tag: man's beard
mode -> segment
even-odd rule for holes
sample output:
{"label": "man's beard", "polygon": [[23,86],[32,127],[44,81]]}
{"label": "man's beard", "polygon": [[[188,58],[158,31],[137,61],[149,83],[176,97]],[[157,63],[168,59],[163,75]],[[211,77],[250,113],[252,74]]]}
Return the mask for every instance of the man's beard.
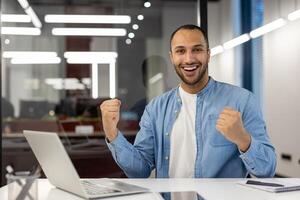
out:
{"label": "man's beard", "polygon": [[[203,79],[208,69],[208,64],[205,65],[202,65],[202,70],[201,68],[199,72],[198,71],[198,75],[196,79],[191,81],[187,80],[181,70],[180,64],[179,66],[176,66],[174,65],[176,73],[185,84],[190,86],[194,86],[201,82]],[[194,64],[198,64],[200,67],[200,64],[198,63],[191,63]],[[195,69],[198,70],[199,70],[199,69]]]}

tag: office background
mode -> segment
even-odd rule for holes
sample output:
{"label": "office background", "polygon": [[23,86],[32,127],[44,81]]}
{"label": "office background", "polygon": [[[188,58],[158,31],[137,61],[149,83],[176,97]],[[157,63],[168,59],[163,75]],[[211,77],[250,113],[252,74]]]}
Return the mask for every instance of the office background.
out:
{"label": "office background", "polygon": [[[81,1],[35,0],[22,1],[12,0],[1,0],[1,48],[2,138],[2,185],[4,182],[5,166],[10,164],[17,170],[30,170],[36,161],[22,135],[22,129],[51,131],[59,133],[81,177],[121,177],[125,176],[113,161],[103,139],[101,116],[97,107],[103,100],[116,97],[122,100],[122,110],[119,128],[124,131],[129,140],[133,141],[138,128],[138,121],[146,103],[152,98],[177,85],[179,81],[169,60],[169,37],[176,27],[188,23],[197,24],[199,1],[193,0],[151,0],[147,1],[135,0],[85,0]],[[297,124],[300,118],[299,66],[300,60],[300,19],[288,18],[289,14],[300,9],[300,0],[209,0],[207,4],[207,19],[209,40],[213,55],[209,67],[210,74],[214,79],[244,87],[254,92],[260,101],[267,124],[267,129],[278,156],[277,175],[287,177],[300,177],[300,138]],[[58,14],[63,15],[124,15],[130,18],[130,22],[109,23],[105,22],[57,23],[46,18]],[[122,29],[119,36],[101,36],[76,34],[74,29],[69,35],[56,35],[54,28],[109,28]],[[274,30],[256,37],[251,31],[277,20]],[[227,42],[244,35],[242,44],[232,47]],[[14,27],[28,27],[33,33],[26,33],[29,29],[12,31]],[[78,56],[75,51],[83,52]],[[20,16],[10,16],[16,13]]]}

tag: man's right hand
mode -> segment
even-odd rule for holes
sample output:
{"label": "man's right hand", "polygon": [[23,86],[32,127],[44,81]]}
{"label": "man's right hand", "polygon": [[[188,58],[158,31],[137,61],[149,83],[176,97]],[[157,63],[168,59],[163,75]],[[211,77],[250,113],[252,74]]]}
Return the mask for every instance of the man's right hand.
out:
{"label": "man's right hand", "polygon": [[120,111],[121,101],[117,99],[113,99],[111,100],[107,100],[103,102],[100,106],[100,108],[102,115],[102,122],[104,131],[107,138],[110,142],[114,140],[117,136],[118,131],[117,126],[117,125],[119,121]]}

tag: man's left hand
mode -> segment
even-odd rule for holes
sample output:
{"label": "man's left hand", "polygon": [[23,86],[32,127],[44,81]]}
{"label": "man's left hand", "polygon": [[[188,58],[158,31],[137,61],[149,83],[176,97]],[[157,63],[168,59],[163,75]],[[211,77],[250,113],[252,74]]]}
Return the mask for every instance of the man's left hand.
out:
{"label": "man's left hand", "polygon": [[219,132],[223,134],[225,138],[234,143],[235,143],[242,152],[246,152],[250,146],[251,140],[250,134],[246,131],[243,125],[243,124],[240,112],[228,107],[225,107],[223,111],[220,114],[216,124],[216,128]]}

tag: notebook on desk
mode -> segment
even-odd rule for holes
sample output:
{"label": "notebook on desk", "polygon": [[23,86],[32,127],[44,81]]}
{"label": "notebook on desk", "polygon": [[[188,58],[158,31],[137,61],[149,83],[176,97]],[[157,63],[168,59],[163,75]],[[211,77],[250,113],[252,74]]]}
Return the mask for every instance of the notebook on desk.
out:
{"label": "notebook on desk", "polygon": [[238,184],[249,187],[253,188],[270,192],[276,192],[274,193],[293,191],[300,190],[300,179],[298,178],[282,178],[278,179],[274,178],[276,179],[251,179],[244,181],[238,182]]}
{"label": "notebook on desk", "polygon": [[28,131],[24,130],[24,135],[43,170],[48,179],[52,184],[58,188],[72,193],[87,199],[96,199],[103,197],[107,197],[124,195],[148,192],[149,190],[141,187],[119,181],[108,179],[94,179],[93,181],[89,180],[80,180],[79,176],[76,171],[64,147],[56,133],[50,132]]}

